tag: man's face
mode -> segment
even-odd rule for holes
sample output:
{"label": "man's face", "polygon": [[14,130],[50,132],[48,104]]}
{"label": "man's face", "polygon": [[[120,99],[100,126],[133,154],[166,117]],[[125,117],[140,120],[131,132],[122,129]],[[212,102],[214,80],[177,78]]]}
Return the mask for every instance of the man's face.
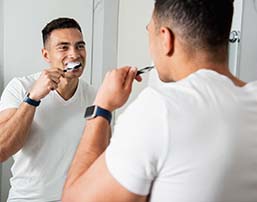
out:
{"label": "man's face", "polygon": [[171,38],[170,30],[166,27],[165,26],[161,26],[158,24],[158,20],[156,18],[153,14],[150,22],[147,27],[149,38],[149,50],[153,61],[157,71],[160,79],[165,82],[167,82],[172,81],[170,68],[171,66],[171,57],[169,53],[174,44],[172,43]]}
{"label": "man's face", "polygon": [[158,32],[158,27],[157,29],[154,20],[154,19],[153,15],[148,25],[147,26],[149,41],[149,50],[151,57],[158,72],[159,72],[158,70],[160,66],[160,61],[161,63],[162,55],[161,57],[162,50],[160,46],[161,42],[160,40],[160,36]]}
{"label": "man's face", "polygon": [[63,29],[57,29],[53,31],[52,32],[46,42],[45,47],[42,51],[43,56],[48,63],[50,64],[51,68],[56,68],[65,69],[68,62],[80,62],[82,65],[82,67],[75,70],[71,72],[66,72],[65,75],[66,78],[76,78],[80,77],[82,73],[85,66],[86,59],[86,55],[85,42],[83,41],[83,37],[81,32],[77,29],[73,28],[67,28]]}
{"label": "man's face", "polygon": [[155,50],[156,33],[155,26],[154,22],[153,17],[152,17],[148,25],[147,24],[147,28],[149,39],[149,49],[151,56],[155,63]]}

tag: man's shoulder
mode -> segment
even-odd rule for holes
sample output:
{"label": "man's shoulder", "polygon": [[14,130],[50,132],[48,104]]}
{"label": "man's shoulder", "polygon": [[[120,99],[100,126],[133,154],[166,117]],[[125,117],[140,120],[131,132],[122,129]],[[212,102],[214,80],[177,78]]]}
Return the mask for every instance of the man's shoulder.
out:
{"label": "man's shoulder", "polygon": [[165,111],[165,101],[160,93],[156,90],[151,87],[148,87],[144,89],[133,102],[129,105],[125,111],[125,113],[130,114],[130,113],[134,114],[133,117],[136,113],[139,116],[147,114],[149,115],[151,114],[156,115],[158,112]]}
{"label": "man's shoulder", "polygon": [[25,76],[19,77],[15,77],[19,80],[25,82],[29,82],[33,81],[33,82],[38,79],[41,73],[42,72],[38,72],[36,73],[30,74]]}
{"label": "man's shoulder", "polygon": [[13,85],[18,85],[20,84],[24,86],[29,86],[33,83],[39,78],[40,74],[40,72],[39,72],[37,73],[36,73],[24,76],[16,77],[15,77],[12,79],[11,80],[9,83]]}
{"label": "man's shoulder", "polygon": [[161,96],[160,92],[158,90],[151,87],[148,87],[144,89],[139,95],[136,99],[137,102],[149,103],[151,105],[152,102],[161,102],[162,99]]}
{"label": "man's shoulder", "polygon": [[4,90],[4,92],[13,92],[25,94],[30,88],[37,79],[39,77],[40,73],[41,72],[33,74],[32,74],[25,76],[18,77],[14,77],[9,81]]}

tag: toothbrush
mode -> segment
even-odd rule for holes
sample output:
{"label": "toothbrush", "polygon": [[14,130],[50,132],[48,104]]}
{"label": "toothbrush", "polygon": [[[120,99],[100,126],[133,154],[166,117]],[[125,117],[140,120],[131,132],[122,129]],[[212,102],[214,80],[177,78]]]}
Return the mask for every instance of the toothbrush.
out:
{"label": "toothbrush", "polygon": [[140,75],[141,74],[148,72],[154,68],[154,66],[148,66],[143,68],[139,70],[138,69],[136,76]]}
{"label": "toothbrush", "polygon": [[69,62],[68,64],[67,62],[66,68],[62,71],[65,72],[72,71],[81,67],[83,65],[79,62]]}

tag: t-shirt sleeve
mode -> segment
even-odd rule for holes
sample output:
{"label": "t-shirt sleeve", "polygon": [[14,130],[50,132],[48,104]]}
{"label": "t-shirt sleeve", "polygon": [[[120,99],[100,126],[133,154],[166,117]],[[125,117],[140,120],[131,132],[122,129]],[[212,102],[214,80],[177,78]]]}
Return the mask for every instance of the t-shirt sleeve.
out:
{"label": "t-shirt sleeve", "polygon": [[18,108],[22,101],[26,93],[26,91],[24,87],[22,85],[20,81],[16,78],[14,78],[8,83],[2,94],[0,101],[0,111],[2,111],[9,108]]}
{"label": "t-shirt sleeve", "polygon": [[166,117],[165,107],[158,94],[153,91],[148,89],[143,92],[125,111],[118,119],[114,129],[113,137],[112,137],[111,142],[106,151],[106,162],[110,173],[119,183],[129,191],[141,195],[145,195],[149,194],[153,180],[155,179],[165,160],[167,137],[165,115]]}

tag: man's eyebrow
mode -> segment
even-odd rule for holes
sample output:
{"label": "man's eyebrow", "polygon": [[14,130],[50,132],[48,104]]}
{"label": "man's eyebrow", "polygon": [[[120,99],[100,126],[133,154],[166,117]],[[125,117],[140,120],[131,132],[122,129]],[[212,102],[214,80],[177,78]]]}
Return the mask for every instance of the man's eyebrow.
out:
{"label": "man's eyebrow", "polygon": [[[69,45],[71,45],[71,43],[67,42],[60,42],[56,44],[56,46]],[[83,41],[80,41],[76,42],[76,45],[81,45],[81,44],[85,45],[85,42]]]}
{"label": "man's eyebrow", "polygon": [[75,44],[77,44],[81,45],[81,44],[85,45],[86,43],[84,41],[80,41]]}
{"label": "man's eyebrow", "polygon": [[57,46],[66,45],[70,45],[70,43],[66,42],[60,42],[55,45]]}

